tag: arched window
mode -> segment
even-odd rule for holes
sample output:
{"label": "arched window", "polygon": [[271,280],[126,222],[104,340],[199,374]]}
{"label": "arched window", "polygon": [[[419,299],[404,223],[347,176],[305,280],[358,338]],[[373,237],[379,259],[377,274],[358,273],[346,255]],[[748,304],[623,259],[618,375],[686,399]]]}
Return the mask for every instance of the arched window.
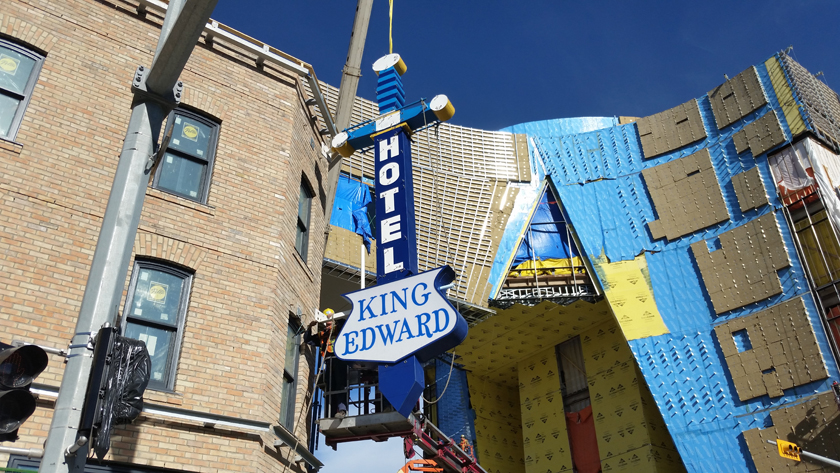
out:
{"label": "arched window", "polygon": [[145,342],[151,358],[152,366],[150,377],[149,388],[157,390],[170,391],[174,389],[174,383],[187,309],[192,278],[192,274],[178,268],[158,262],[141,260],[135,262],[125,306],[122,326],[124,336]]}
{"label": "arched window", "polygon": [[0,39],[0,138],[11,141],[15,139],[25,111],[37,80],[45,56],[43,56],[19,45],[6,40]]}

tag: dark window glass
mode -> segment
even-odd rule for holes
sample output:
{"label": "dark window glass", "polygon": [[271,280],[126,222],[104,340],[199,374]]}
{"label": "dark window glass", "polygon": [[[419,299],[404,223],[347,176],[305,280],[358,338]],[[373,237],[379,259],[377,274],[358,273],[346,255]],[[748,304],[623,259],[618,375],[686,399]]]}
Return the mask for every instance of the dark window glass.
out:
{"label": "dark window glass", "polygon": [[0,138],[11,140],[15,138],[18,129],[24,112],[35,85],[43,60],[43,56],[8,41],[0,40]]}
{"label": "dark window glass", "polygon": [[219,124],[184,110],[179,109],[172,112],[168,120],[166,132],[172,134],[169,144],[158,166],[153,185],[157,188],[202,203],[206,203],[212,167],[214,160],[219,129]]}
{"label": "dark window glass", "polygon": [[290,316],[287,332],[287,338],[281,397],[281,408],[280,423],[290,431],[293,431],[295,419],[295,406],[297,386],[297,368],[299,363],[300,343],[300,325]]}
{"label": "dark window glass", "polygon": [[300,187],[299,205],[297,223],[297,230],[295,246],[298,253],[305,262],[307,259],[311,206],[314,195],[307,183],[302,179]]}
{"label": "dark window glass", "polygon": [[151,358],[152,366],[149,387],[160,390],[172,390],[174,386],[174,375],[178,357],[188,302],[191,275],[179,269],[158,263],[143,261],[139,261],[135,264],[125,308],[123,327],[124,335],[145,342]]}

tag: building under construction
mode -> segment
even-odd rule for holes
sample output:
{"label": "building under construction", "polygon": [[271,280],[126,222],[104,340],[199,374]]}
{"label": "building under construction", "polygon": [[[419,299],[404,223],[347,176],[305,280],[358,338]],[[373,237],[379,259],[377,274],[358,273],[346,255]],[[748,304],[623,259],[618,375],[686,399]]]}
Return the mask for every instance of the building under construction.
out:
{"label": "building under construction", "polygon": [[[427,368],[427,417],[451,439],[465,435],[475,446],[479,465],[491,472],[634,471],[772,471],[819,468],[820,463],[798,464],[781,458],[766,440],[783,439],[829,458],[839,458],[840,410],[830,384],[838,379],[837,348],[840,337],[840,243],[840,202],[835,182],[840,182],[840,102],[834,92],[782,51],[687,102],[652,116],[558,119],[517,125],[496,132],[442,124],[415,137],[413,158],[421,270],[451,264],[460,276],[448,295],[471,324],[465,343]],[[372,278],[375,264],[369,258],[361,271],[360,238],[353,231],[352,211],[364,204],[374,174],[372,153],[356,153],[344,166],[324,262],[321,306],[345,311],[351,306],[338,295],[356,288],[360,277]],[[348,420],[328,425],[327,443],[387,435]],[[377,116],[376,104],[362,100],[356,104],[357,122]]]}
{"label": "building under construction", "polygon": [[[373,378],[351,373],[345,387],[348,417],[333,419],[322,389],[336,390],[315,375],[319,353],[302,342],[301,332],[322,309],[349,310],[343,294],[375,282],[375,253],[365,251],[356,224],[364,215],[375,228],[372,149],[345,158],[336,190],[327,186],[338,88],[319,82],[308,64],[217,22],[209,22],[184,72],[185,97],[167,125],[183,135],[184,145],[172,141],[150,180],[120,311],[122,333],[145,341],[153,360],[143,415],[116,431],[104,462],[89,460],[87,471],[303,471],[322,467],[312,454],[321,429],[326,445],[403,435],[418,443],[429,457],[450,455],[438,449],[441,438],[468,439],[480,468],[487,472],[819,471],[821,462],[783,460],[766,440],[791,440],[809,452],[840,460],[840,410],[831,385],[840,379],[840,239],[840,102],[836,93],[781,51],[689,100],[653,116],[568,118],[521,124],[494,132],[441,123],[413,135],[413,163],[420,270],[450,265],[459,275],[447,296],[471,325],[465,342],[427,365],[425,401],[409,421],[377,422],[385,410]],[[11,0],[0,10],[0,54],[13,58],[0,79],[0,98],[16,105],[0,122],[0,325],[4,339],[64,349],[71,338],[128,117],[130,78],[139,64],[149,64],[166,6],[157,0]],[[58,354],[32,388],[39,396],[37,411],[20,429],[15,448],[38,449],[46,436],[63,370]],[[40,461],[23,453],[1,453],[0,463],[11,468],[34,469]],[[355,99],[353,124],[379,116],[375,102]],[[336,196],[327,222],[328,191]]]}

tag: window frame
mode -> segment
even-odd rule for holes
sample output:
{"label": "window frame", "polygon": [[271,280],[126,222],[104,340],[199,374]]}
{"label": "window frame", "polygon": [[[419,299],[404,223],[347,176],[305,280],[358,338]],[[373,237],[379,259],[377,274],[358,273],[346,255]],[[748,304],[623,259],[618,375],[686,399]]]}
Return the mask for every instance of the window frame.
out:
{"label": "window frame", "polygon": [[[172,111],[167,118],[166,127],[164,131],[164,136],[170,133],[175,124],[175,116],[181,116],[196,121],[210,128],[212,136],[209,138],[207,147],[208,157],[204,158],[195,156],[168,146],[160,155],[160,159],[155,168],[151,186],[157,190],[205,205],[207,204],[212,177],[219,140],[221,124],[186,108],[179,107]],[[206,170],[199,196],[193,197],[179,193],[169,189],[160,187],[159,183],[166,153],[172,154],[180,159],[195,162],[206,161]]]}
{"label": "window frame", "polygon": [[[298,379],[302,338],[302,325],[298,317],[290,314],[287,329],[287,342],[286,356],[288,356],[290,343],[294,348],[294,362],[290,364],[288,358],[284,359],[284,363],[282,377],[281,399],[279,423],[292,433],[295,426],[295,410],[297,398]],[[292,373],[288,372],[290,368],[295,371]]]}
{"label": "window frame", "polygon": [[2,95],[20,100],[20,104],[9,127],[9,131],[5,137],[0,137],[0,140],[15,142],[19,130],[24,116],[29,104],[40,75],[41,69],[46,57],[45,55],[12,40],[0,37],[0,46],[6,48],[33,59],[35,62],[31,71],[22,95],[4,88],[0,88],[0,95]]}
{"label": "window frame", "polygon": [[[307,263],[309,241],[311,232],[311,226],[312,204],[315,198],[315,194],[311,186],[305,176],[302,176],[301,180],[298,204],[298,208],[296,224],[296,232],[295,247],[296,251],[303,261]],[[308,204],[307,203],[306,221],[304,222],[301,215],[302,211],[302,204],[305,193]]]}
{"label": "window frame", "polygon": [[[165,379],[160,382],[150,378],[148,388],[155,391],[168,392],[174,392],[175,381],[183,338],[186,316],[188,311],[194,274],[176,265],[163,261],[143,259],[137,259],[134,264],[123,311],[123,316],[120,323],[122,335],[126,333],[128,323],[174,332],[167,356],[167,362],[168,366],[165,373]],[[161,324],[150,320],[133,317],[130,312],[130,308],[134,301],[139,275],[141,269],[149,269],[166,273],[183,279],[179,300],[179,304],[176,322],[171,325]]]}

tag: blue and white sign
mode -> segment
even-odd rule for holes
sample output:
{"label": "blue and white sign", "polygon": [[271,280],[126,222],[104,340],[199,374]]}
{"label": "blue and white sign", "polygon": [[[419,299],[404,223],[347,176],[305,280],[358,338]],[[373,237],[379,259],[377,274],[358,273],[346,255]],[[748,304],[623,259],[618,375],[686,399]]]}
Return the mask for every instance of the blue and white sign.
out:
{"label": "blue and white sign", "polygon": [[424,381],[422,363],[460,344],[467,335],[468,324],[449,302],[441,287],[455,280],[455,271],[446,266],[419,274],[416,238],[410,133],[451,117],[455,109],[444,95],[435,97],[429,107],[424,99],[405,107],[405,95],[400,76],[407,70],[399,54],[389,54],[376,62],[373,67],[377,74],[377,99],[381,115],[378,119],[352,127],[336,135],[332,142],[334,150],[345,157],[351,156],[356,150],[373,145],[375,152],[375,175],[377,238],[377,286],[343,295],[353,303],[353,309],[336,342],[336,354],[340,359],[352,361],[379,362],[379,382],[382,393],[401,414],[407,417],[423,391]]}
{"label": "blue and white sign", "polygon": [[416,275],[419,271],[418,267],[414,207],[410,142],[403,127],[398,127],[381,133],[375,137],[375,178],[377,229],[377,280],[379,284],[387,283],[406,276]]}
{"label": "blue and white sign", "polygon": [[396,363],[414,354],[421,363],[461,343],[467,335],[468,325],[465,320],[449,302],[442,287],[447,285],[455,279],[455,272],[448,265],[417,275],[344,295],[354,306],[336,342],[336,355],[343,360],[388,363]]}

